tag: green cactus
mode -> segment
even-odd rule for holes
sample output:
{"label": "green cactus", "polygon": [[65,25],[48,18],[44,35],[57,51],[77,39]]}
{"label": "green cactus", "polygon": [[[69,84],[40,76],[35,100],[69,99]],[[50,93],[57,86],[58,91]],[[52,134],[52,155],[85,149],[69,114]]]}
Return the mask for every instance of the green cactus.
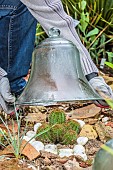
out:
{"label": "green cactus", "polygon": [[66,129],[64,125],[65,124],[57,124],[53,126],[50,131],[51,135],[51,141],[54,143],[58,143],[59,141],[59,144],[62,140],[62,137],[66,131]]}
{"label": "green cactus", "polygon": [[[46,142],[51,142],[50,130],[46,132],[45,132],[37,137],[36,136],[36,140],[39,140],[45,143]],[[38,127],[37,134],[44,131],[45,130],[51,127],[50,126],[50,125],[46,123],[42,124],[39,128]]]}
{"label": "green cactus", "polygon": [[67,145],[71,144],[69,145],[75,144],[77,138],[77,134],[76,131],[70,129],[69,131],[68,131],[63,135],[61,144]]}
{"label": "green cactus", "polygon": [[77,135],[79,133],[81,128],[80,129],[80,125],[77,121],[73,120],[68,120],[65,125],[67,129],[68,130],[72,130],[76,131]]}
{"label": "green cactus", "polygon": [[55,110],[51,112],[49,116],[49,123],[45,123],[41,126],[38,128],[37,133],[37,134],[41,132],[42,132],[48,128],[50,128],[50,130],[37,137],[36,136],[36,140],[39,140],[45,143],[48,142],[59,143],[67,145],[70,144],[74,144],[76,140],[77,136],[77,135],[80,131],[80,124],[77,122],[73,120],[70,120],[66,121],[66,117],[64,112],[61,110]]}
{"label": "green cactus", "polygon": [[65,115],[64,111],[60,110],[55,110],[51,112],[49,116],[49,123],[50,125],[59,124],[65,123],[66,119],[66,115]]}

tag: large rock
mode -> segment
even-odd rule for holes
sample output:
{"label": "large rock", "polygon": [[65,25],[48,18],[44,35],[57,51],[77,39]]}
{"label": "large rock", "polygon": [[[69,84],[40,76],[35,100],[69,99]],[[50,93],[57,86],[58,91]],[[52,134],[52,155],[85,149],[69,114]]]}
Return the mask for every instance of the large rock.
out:
{"label": "large rock", "polygon": [[89,139],[96,139],[98,135],[97,134],[96,132],[91,125],[84,125],[79,135],[80,136],[84,137],[82,136],[84,136],[88,138]]}

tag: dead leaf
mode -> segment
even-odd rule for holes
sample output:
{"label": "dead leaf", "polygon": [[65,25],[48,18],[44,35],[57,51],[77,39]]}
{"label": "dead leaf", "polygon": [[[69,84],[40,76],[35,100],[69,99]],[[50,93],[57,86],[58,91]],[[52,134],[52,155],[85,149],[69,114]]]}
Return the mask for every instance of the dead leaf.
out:
{"label": "dead leaf", "polygon": [[77,109],[76,109],[70,112],[72,115],[72,117],[70,118],[75,119],[83,119],[96,116],[96,115],[100,113],[101,109],[101,108],[98,107],[93,104],[87,106]]}

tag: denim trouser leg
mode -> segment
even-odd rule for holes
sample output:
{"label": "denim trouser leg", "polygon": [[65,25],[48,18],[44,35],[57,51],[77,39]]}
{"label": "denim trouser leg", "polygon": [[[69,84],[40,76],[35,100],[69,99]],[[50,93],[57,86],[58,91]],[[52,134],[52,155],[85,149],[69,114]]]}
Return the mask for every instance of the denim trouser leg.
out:
{"label": "denim trouser leg", "polygon": [[36,23],[37,23],[35,18],[31,15],[27,8],[19,1],[21,0],[0,0],[0,67],[1,67],[7,72],[11,87],[11,91],[14,93],[18,93],[21,92],[24,87],[25,87],[26,83],[23,77],[26,76],[30,67],[31,59],[34,46],[35,37]]}

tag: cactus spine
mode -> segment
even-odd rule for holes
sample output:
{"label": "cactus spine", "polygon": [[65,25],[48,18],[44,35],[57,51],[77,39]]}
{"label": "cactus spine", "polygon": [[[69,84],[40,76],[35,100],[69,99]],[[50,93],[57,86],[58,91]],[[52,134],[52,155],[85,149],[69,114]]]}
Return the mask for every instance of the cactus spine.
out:
{"label": "cactus spine", "polygon": [[63,124],[57,124],[53,126],[50,131],[51,135],[51,141],[55,143],[58,143],[59,141],[59,144],[61,140],[62,142],[62,137],[64,134],[66,130]]}
{"label": "cactus spine", "polygon": [[[42,132],[42,134],[36,137],[36,140],[39,140],[43,142],[51,142],[50,130],[46,132],[43,131],[46,130],[51,127],[50,126],[50,125],[46,123],[45,123],[43,124],[38,128],[37,133],[38,134]],[[44,133],[43,134],[43,132],[44,132]]]}
{"label": "cactus spine", "polygon": [[68,131],[64,134],[62,138],[62,142],[61,143],[65,145],[74,144],[77,138],[77,134],[74,130],[70,130]]}
{"label": "cactus spine", "polygon": [[61,110],[55,110],[51,112],[49,116],[49,123],[50,125],[59,124],[65,123],[66,119],[65,113]]}
{"label": "cactus spine", "polygon": [[77,135],[79,133],[81,128],[80,129],[80,124],[76,121],[72,120],[68,120],[66,124],[65,123],[67,130],[73,130],[77,132]]}

